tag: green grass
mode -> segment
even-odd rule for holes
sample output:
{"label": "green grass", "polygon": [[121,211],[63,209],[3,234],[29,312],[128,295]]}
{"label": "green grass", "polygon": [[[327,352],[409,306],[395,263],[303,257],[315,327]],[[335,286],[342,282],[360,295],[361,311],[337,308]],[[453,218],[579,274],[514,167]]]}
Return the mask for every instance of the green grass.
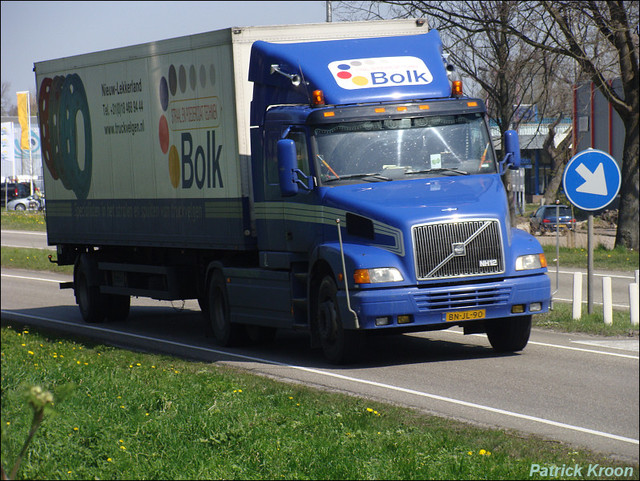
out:
{"label": "green grass", "polygon": [[8,211],[3,208],[1,215],[1,223],[2,229],[13,230],[42,231],[44,232],[46,228],[45,216],[43,212],[32,212],[26,211],[22,212],[16,211]]}
{"label": "green grass", "polygon": [[[611,250],[599,244],[593,251],[593,259],[594,269],[600,270],[627,271],[631,272],[639,268],[639,252],[620,247]],[[579,248],[572,248],[560,247],[559,250],[560,267],[565,267],[588,268],[588,253],[587,249]],[[556,245],[543,245],[543,250],[547,259],[549,271],[555,270]]]}
{"label": "green grass", "polygon": [[613,322],[611,326],[604,323],[603,308],[601,305],[595,305],[592,314],[587,314],[587,304],[583,303],[581,315],[580,319],[574,320],[572,317],[572,305],[568,303],[555,302],[553,310],[546,313],[533,316],[533,327],[545,328],[563,332],[580,332],[590,334],[606,336],[623,336],[638,337],[639,333],[638,326],[631,326],[630,320],[629,310],[613,310]]}
{"label": "green grass", "polygon": [[[604,456],[530,436],[481,428],[455,421],[429,416],[403,408],[271,380],[222,366],[124,350],[42,334],[31,328],[2,326],[2,465],[9,470],[31,424],[31,411],[22,398],[25,387],[36,385],[53,390],[70,385],[75,386],[72,395],[55,406],[56,414],[46,418],[34,440],[18,474],[19,479],[453,479],[527,479],[533,462],[545,466],[579,465],[587,467],[594,462],[606,467],[626,467],[630,465]],[[630,478],[638,476],[637,463]]]}
{"label": "green grass", "polygon": [[57,252],[48,250],[40,249],[17,248],[11,247],[2,247],[1,252],[1,263],[2,267],[42,271],[50,271],[60,273],[73,274],[73,266],[59,266],[49,261],[48,255],[52,255],[55,261]]}

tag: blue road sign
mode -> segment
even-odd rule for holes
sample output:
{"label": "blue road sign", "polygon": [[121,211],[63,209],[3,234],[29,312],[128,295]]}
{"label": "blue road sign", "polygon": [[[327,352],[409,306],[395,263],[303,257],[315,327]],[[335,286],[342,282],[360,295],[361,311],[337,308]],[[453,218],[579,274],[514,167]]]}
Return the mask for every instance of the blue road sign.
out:
{"label": "blue road sign", "polygon": [[618,194],[621,183],[621,173],[617,163],[609,154],[595,149],[588,149],[575,155],[569,162],[564,170],[563,181],[565,193],[572,204],[580,209],[591,211],[602,209],[612,202]]}

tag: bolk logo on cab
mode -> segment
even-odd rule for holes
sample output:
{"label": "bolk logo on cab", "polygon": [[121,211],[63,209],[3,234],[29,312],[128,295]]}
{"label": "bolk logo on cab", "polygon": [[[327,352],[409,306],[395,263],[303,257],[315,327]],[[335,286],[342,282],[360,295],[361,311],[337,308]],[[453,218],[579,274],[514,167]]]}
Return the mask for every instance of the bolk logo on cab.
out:
{"label": "bolk logo on cab", "polygon": [[433,76],[422,59],[411,56],[401,56],[399,57],[385,57],[342,60],[331,62],[328,67],[337,84],[342,88],[350,90],[363,88],[420,85],[427,85],[433,81]]}

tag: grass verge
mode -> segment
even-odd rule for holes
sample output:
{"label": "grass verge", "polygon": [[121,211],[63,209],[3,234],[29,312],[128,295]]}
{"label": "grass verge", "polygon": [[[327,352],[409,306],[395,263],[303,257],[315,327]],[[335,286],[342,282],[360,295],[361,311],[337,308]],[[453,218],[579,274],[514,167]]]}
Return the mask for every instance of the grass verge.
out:
{"label": "grass verge", "polygon": [[[627,271],[633,272],[639,266],[639,252],[620,247],[613,249],[608,249],[601,245],[594,248],[593,255],[594,269],[598,270]],[[560,267],[588,268],[588,253],[587,249],[579,248],[572,248],[560,247],[559,251]],[[556,249],[556,245],[543,245],[543,250],[547,259],[549,271],[554,271],[555,267]]]}
{"label": "grass verge", "polygon": [[1,213],[1,221],[2,229],[15,230],[40,231],[46,231],[46,225],[44,212],[30,211],[26,211],[22,212],[18,211],[8,211],[4,208]]}
{"label": "grass verge", "polygon": [[54,260],[57,257],[55,251],[40,249],[5,247],[1,247],[1,263],[2,267],[42,271],[50,271],[58,273],[73,274],[73,266],[59,266],[49,261],[48,255],[53,255]]}
{"label": "grass verge", "polygon": [[[583,479],[589,466],[596,464],[627,475],[618,479],[637,478],[638,467],[558,443],[498,430],[489,430],[372,401],[282,383],[218,365],[187,361],[170,357],[139,353],[42,334],[32,328],[3,326],[1,330],[2,350],[2,463],[6,470],[20,449],[31,420],[22,394],[28,386],[37,385],[54,390],[63,386],[75,386],[73,393],[55,408],[56,414],[45,419],[17,476],[21,479],[118,479],[124,476],[129,479],[530,479],[531,466],[583,466]],[[544,479],[535,474],[531,479]]]}
{"label": "grass verge", "polygon": [[637,326],[633,327],[630,323],[629,310],[613,310],[613,321],[612,325],[608,325],[604,324],[603,306],[595,305],[593,314],[588,314],[586,304],[584,304],[582,309],[581,318],[576,320],[572,319],[572,305],[567,303],[554,302],[553,310],[546,313],[533,316],[533,327],[545,328],[563,332],[578,332],[596,335],[609,336],[619,336],[638,337],[639,331]]}

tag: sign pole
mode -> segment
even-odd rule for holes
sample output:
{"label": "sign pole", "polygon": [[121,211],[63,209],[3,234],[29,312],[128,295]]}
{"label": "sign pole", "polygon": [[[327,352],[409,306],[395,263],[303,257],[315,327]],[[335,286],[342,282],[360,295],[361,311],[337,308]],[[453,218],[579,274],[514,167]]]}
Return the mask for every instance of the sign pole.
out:
{"label": "sign pole", "polygon": [[593,214],[588,214],[588,259],[587,288],[588,314],[593,314],[593,246]]}
{"label": "sign pole", "polygon": [[[575,207],[592,212],[602,209],[610,204],[618,194],[621,183],[621,173],[616,160],[607,153],[594,149],[588,149],[575,155],[566,166],[563,175],[563,185],[568,199]],[[588,256],[587,285],[588,313],[593,314],[593,242],[593,214],[589,213],[588,218]]]}

